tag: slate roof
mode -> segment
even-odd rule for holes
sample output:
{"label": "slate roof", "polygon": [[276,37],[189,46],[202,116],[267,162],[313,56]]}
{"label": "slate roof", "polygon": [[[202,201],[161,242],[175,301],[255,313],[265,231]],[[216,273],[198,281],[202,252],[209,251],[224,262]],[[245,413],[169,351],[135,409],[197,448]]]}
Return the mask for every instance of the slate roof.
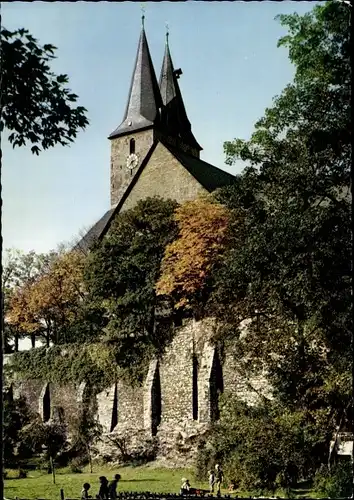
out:
{"label": "slate roof", "polygon": [[98,239],[99,239],[106,228],[109,225],[114,213],[115,208],[112,208],[103,215],[91,228],[81,240],[75,245],[74,250],[80,250],[85,252],[89,250],[93,243]]}
{"label": "slate roof", "polygon": [[162,106],[162,100],[152,61],[144,28],[142,28],[138,48],[134,69],[131,82],[128,100],[123,120],[121,124],[110,134],[109,138],[113,138],[122,135],[154,125],[159,119],[159,110]]}
{"label": "slate roof", "polygon": [[174,148],[167,144],[163,143],[164,145],[187,170],[204,188],[210,192],[214,191],[216,189],[233,183],[235,179],[233,175],[214,166],[198,158],[194,157]]}
{"label": "slate roof", "polygon": [[159,84],[163,105],[161,116],[162,127],[170,131],[171,134],[182,138],[188,144],[199,151],[203,149],[196,140],[191,130],[191,125],[187,115],[179,86],[177,77],[173,65],[168,43],[166,39],[165,51],[161,71]]}

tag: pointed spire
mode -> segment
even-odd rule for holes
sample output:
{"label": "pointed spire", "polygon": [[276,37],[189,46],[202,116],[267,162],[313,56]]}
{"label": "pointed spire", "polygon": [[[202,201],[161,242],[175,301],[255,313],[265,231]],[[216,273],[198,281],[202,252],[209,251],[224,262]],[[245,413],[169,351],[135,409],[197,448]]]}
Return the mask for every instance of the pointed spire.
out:
{"label": "pointed spire", "polygon": [[167,25],[165,50],[160,77],[160,91],[163,104],[162,119],[163,126],[170,130],[170,132],[186,141],[190,145],[200,151],[202,149],[195,139],[191,129],[191,125],[188,119],[184,104],[178,83],[178,79],[182,73],[181,69],[174,70],[169,47],[169,32]]}
{"label": "pointed spire", "polygon": [[130,89],[128,100],[124,116],[123,121],[119,126],[108,138],[112,138],[123,134],[150,126],[156,123],[159,118],[159,109],[162,105],[161,96],[154,69],[150,53],[144,27],[144,21],[145,17],[143,13],[142,18],[142,28],[138,48]]}
{"label": "pointed spire", "polygon": [[167,22],[165,23],[166,31],[166,45],[168,46],[169,30],[169,26]]}
{"label": "pointed spire", "polygon": [[160,91],[163,103],[166,107],[176,96],[176,88],[174,76],[174,70],[169,48],[168,41],[168,31],[166,34],[166,40],[165,51],[160,77]]}

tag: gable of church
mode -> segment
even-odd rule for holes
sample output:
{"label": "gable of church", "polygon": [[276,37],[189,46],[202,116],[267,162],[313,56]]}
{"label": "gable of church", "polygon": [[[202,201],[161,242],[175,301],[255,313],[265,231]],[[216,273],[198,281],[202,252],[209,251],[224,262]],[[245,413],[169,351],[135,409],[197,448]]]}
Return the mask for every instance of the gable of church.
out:
{"label": "gable of church", "polygon": [[208,192],[193,176],[169,150],[169,149],[160,142],[158,142],[149,160],[142,170],[135,183],[120,209],[122,211],[132,208],[138,201],[148,197],[158,196],[165,199],[173,199],[180,203],[197,198],[201,194]]}

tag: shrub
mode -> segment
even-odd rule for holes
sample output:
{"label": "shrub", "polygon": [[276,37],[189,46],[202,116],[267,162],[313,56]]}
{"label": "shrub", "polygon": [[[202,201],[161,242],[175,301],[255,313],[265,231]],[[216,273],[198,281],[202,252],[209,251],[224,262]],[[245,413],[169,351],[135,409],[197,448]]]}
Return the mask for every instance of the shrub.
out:
{"label": "shrub", "polygon": [[316,473],[314,483],[314,488],[316,492],[325,494],[328,498],[349,497],[353,494],[353,470],[351,461],[341,462],[337,464],[329,471],[327,467],[323,465]]}
{"label": "shrub", "polygon": [[138,449],[131,453],[129,462],[134,466],[142,465],[155,460],[157,455],[158,447],[158,441],[155,437],[150,439],[147,439],[140,445]]}
{"label": "shrub", "polygon": [[285,409],[277,407],[275,403],[267,402],[256,407],[250,407],[230,396],[224,395],[221,399],[221,411],[220,420],[215,423],[208,436],[204,445],[199,448],[196,466],[197,478],[206,480],[209,469],[214,467],[216,463],[222,464],[226,481],[233,481],[239,484],[242,490],[250,491],[254,488],[266,491],[272,491],[279,487],[288,489],[294,486],[300,477],[307,477],[313,468],[323,457],[326,434],[320,427],[308,423],[305,413],[300,411],[291,412]]}
{"label": "shrub", "polygon": [[27,472],[23,469],[19,469],[18,472],[18,477],[19,479],[26,478],[27,476]]}
{"label": "shrub", "polygon": [[75,458],[71,460],[69,467],[71,473],[81,473],[83,472],[82,468],[84,464],[83,464],[81,459],[79,458]]}

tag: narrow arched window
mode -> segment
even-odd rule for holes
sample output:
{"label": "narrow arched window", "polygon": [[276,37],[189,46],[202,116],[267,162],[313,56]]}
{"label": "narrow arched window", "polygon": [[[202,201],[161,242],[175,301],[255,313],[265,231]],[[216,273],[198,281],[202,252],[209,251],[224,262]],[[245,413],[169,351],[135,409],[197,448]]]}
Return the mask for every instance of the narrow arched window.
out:
{"label": "narrow arched window", "polygon": [[112,411],[111,424],[110,428],[110,432],[112,432],[114,430],[118,423],[118,391],[117,384],[115,384],[114,394]]}
{"label": "narrow arched window", "polygon": [[193,357],[192,378],[192,406],[193,420],[198,420],[198,361],[195,355]]}
{"label": "narrow arched window", "polygon": [[131,139],[130,140],[130,154],[135,154],[135,139],[133,138]]}
{"label": "narrow arched window", "polygon": [[45,422],[49,421],[51,414],[51,402],[49,384],[47,384],[45,390],[42,403],[43,407],[42,417],[44,422]]}
{"label": "narrow arched window", "polygon": [[210,378],[210,399],[211,421],[217,421],[219,418],[219,397],[223,390],[223,378],[222,367],[219,356],[217,350],[215,350],[214,355]]}
{"label": "narrow arched window", "polygon": [[156,436],[158,427],[161,422],[161,386],[160,379],[159,366],[157,365],[152,385],[151,394],[151,409],[152,431],[152,436]]}

